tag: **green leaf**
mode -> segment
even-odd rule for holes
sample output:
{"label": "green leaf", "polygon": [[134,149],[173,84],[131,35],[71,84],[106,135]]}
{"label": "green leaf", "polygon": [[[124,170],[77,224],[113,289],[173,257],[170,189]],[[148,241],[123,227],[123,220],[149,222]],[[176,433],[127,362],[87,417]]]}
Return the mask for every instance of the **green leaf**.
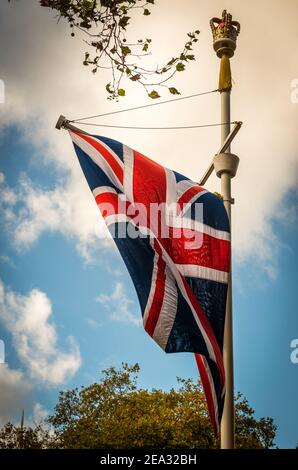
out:
{"label": "green leaf", "polygon": [[91,45],[94,47],[96,47],[96,49],[102,51],[103,49],[102,43],[99,41],[93,41],[95,42],[91,42]]}
{"label": "green leaf", "polygon": [[186,55],[186,58],[189,60],[195,60],[195,56],[192,54],[188,55]]}
{"label": "green leaf", "polygon": [[154,90],[149,93],[148,94],[149,97],[153,99],[161,98],[160,97],[160,96],[157,91]]}
{"label": "green leaf", "polygon": [[156,2],[153,0],[147,0],[147,3],[153,4]]}
{"label": "green leaf", "polygon": [[130,17],[126,16],[122,16],[119,21],[118,23],[121,28],[125,29],[128,24]]}
{"label": "green leaf", "polygon": [[125,90],[123,89],[118,89],[118,95],[121,96],[125,96]]}
{"label": "green leaf", "polygon": [[142,49],[143,51],[147,52],[148,51],[148,47],[149,47],[148,43],[145,43]]}
{"label": "green leaf", "polygon": [[185,65],[183,63],[179,62],[176,66],[176,70],[180,72],[180,71],[184,71],[185,69]]}
{"label": "green leaf", "polygon": [[111,83],[109,83],[106,85],[106,89],[108,93],[113,94],[113,90],[111,88]]}
{"label": "green leaf", "polygon": [[150,15],[152,13],[147,9],[145,7],[143,14],[146,16]]}
{"label": "green leaf", "polygon": [[170,87],[169,89],[170,93],[176,95],[180,95],[180,92],[174,87]]}
{"label": "green leaf", "polygon": [[125,56],[126,56],[131,53],[131,49],[127,46],[122,46],[121,49],[122,54]]}
{"label": "green leaf", "polygon": [[91,28],[91,24],[89,23],[87,19],[83,20],[80,24],[80,27],[85,29],[89,29]]}

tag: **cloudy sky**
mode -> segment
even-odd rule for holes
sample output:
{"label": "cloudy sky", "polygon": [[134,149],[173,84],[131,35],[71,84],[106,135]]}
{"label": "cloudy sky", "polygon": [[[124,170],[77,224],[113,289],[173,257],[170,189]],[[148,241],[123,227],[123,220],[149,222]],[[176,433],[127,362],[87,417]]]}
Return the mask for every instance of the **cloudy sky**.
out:
{"label": "cloudy sky", "polygon": [[[5,86],[5,100],[0,98],[0,205],[2,228],[0,235],[0,337],[5,343],[6,367],[0,365],[0,422],[18,419],[23,407],[28,420],[42,418],[54,406],[59,389],[89,383],[97,379],[102,369],[111,365],[119,366],[124,361],[141,364],[141,385],[167,389],[176,384],[176,376],[198,378],[192,354],[165,355],[140,327],[140,312],[134,290],[123,263],[109,239],[79,168],[68,135],[53,128],[60,113],[72,119],[148,103],[143,90],[127,84],[127,95],[118,103],[107,101],[104,86],[110,80],[107,72],[93,76],[88,68],[82,67],[82,57],[86,47],[79,37],[71,38],[66,24],[57,20],[50,11],[40,8],[37,0],[16,0],[9,4],[2,0],[0,8],[0,78]],[[129,31],[130,38],[149,37],[153,38],[151,64],[160,64],[181,49],[188,31],[200,29],[201,33],[195,51],[197,59],[172,82],[185,95],[217,88],[218,61],[212,49],[209,19],[227,8],[242,25],[237,51],[232,61],[234,85],[232,97],[232,120],[242,120],[244,124],[233,145],[233,150],[241,159],[238,175],[233,182],[234,312],[236,389],[244,393],[259,416],[273,416],[278,426],[277,444],[281,447],[294,447],[297,442],[297,405],[298,365],[291,362],[291,341],[298,337],[297,304],[297,150],[298,73],[297,66],[297,0],[187,1],[183,9],[179,0],[159,0],[149,17],[137,16]],[[117,129],[87,129],[122,141],[159,162],[194,179],[199,179],[219,146],[220,132],[218,128],[175,131],[137,131]],[[188,125],[216,122],[220,119],[219,95],[213,94],[176,103],[103,118],[99,122],[119,125]],[[219,190],[219,181],[214,175],[208,183],[208,190]]]}

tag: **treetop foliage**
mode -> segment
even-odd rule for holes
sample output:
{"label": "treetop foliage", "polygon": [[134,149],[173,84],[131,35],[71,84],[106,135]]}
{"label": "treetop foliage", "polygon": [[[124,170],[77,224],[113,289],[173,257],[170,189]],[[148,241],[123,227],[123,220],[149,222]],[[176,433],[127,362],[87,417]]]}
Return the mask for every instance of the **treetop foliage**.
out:
{"label": "treetop foliage", "polygon": [[82,31],[86,38],[85,42],[88,46],[88,51],[85,52],[83,66],[91,66],[91,70],[95,74],[101,69],[109,69],[111,73],[111,80],[106,85],[108,99],[117,99],[125,95],[126,91],[121,85],[125,78],[142,85],[149,97],[155,99],[160,97],[158,90],[164,87],[172,94],[180,94],[176,87],[166,85],[168,81],[177,73],[184,71],[188,62],[195,60],[195,56],[192,52],[194,44],[198,41],[199,30],[187,33],[187,39],[181,51],[163,65],[149,69],[141,66],[143,57],[150,55],[151,38],[144,38],[131,41],[127,39],[127,30],[130,25],[134,11],[138,11],[146,17],[151,15],[151,8],[155,5],[155,0],[40,0],[40,6],[52,9],[58,13],[58,18],[66,18],[71,30],[71,36],[75,36],[76,31]]}
{"label": "treetop foliage", "polygon": [[[132,365],[123,364],[119,370],[113,367],[104,370],[100,382],[83,387],[60,392],[53,414],[47,420],[50,430],[39,425],[34,428],[24,428],[20,435],[20,428],[9,423],[0,430],[0,448],[110,448],[149,448],[153,449],[198,448],[219,448],[219,442],[214,436],[210,422],[203,391],[200,382],[195,383],[189,379],[178,378],[178,387],[167,391],[157,389],[149,390],[137,387],[137,379],[140,368],[138,364]],[[269,448],[274,446],[276,427],[272,418],[255,418],[253,410],[242,395],[236,396],[236,448]]]}

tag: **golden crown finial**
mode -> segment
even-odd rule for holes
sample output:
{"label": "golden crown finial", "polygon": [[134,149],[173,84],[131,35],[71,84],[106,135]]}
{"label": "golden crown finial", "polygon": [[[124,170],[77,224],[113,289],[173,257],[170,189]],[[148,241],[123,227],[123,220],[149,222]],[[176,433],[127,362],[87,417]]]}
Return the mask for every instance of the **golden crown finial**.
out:
{"label": "golden crown finial", "polygon": [[225,10],[223,10],[222,14],[222,18],[215,17],[210,20],[210,24],[213,36],[213,46],[217,56],[221,58],[224,54],[225,56],[232,57],[236,48],[236,43],[237,37],[240,31],[240,23],[232,20],[232,15]]}

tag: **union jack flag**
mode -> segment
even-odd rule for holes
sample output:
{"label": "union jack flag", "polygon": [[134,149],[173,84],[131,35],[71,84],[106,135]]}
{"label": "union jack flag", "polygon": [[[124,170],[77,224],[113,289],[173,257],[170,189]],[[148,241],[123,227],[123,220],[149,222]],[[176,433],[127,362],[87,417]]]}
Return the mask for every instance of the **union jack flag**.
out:
{"label": "union jack flag", "polygon": [[[219,198],[184,176],[162,166],[124,144],[106,137],[91,135],[77,131],[69,131],[71,136],[81,167],[98,206],[125,262],[136,289],[142,313],[144,328],[165,352],[194,352],[207,401],[211,421],[217,435],[222,414],[225,394],[225,381],[222,355],[226,300],[230,266],[230,230],[228,217],[223,204]],[[159,230],[162,225],[168,229],[166,235]],[[152,214],[152,205],[160,209]],[[182,229],[178,222],[183,219]],[[201,211],[195,210],[199,204]]]}

